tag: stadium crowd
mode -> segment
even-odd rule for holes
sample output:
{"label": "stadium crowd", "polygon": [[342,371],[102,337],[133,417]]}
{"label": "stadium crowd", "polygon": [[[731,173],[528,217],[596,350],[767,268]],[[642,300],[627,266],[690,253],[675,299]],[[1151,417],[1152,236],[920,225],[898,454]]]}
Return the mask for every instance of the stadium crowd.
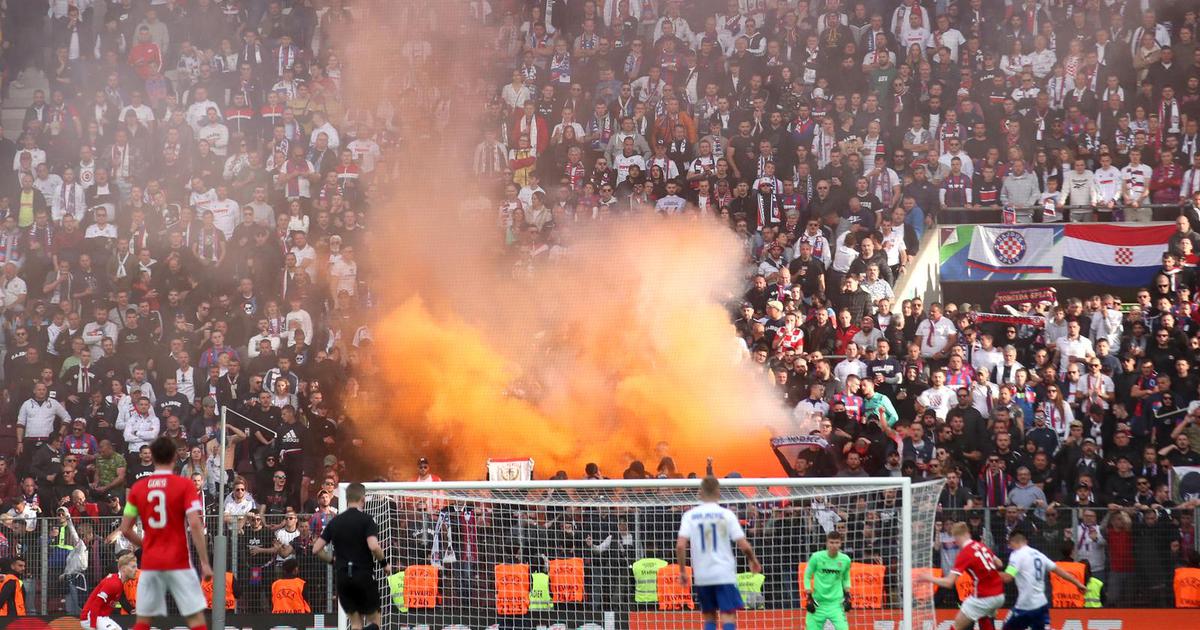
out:
{"label": "stadium crowd", "polygon": [[[1084,559],[1107,586],[1105,605],[1170,605],[1170,569],[1198,563],[1192,501],[1181,501],[1172,468],[1200,465],[1200,307],[1193,301],[1200,221],[1200,69],[1196,9],[1177,0],[688,0],[471,0],[463,5],[488,36],[475,38],[493,96],[461,126],[479,137],[459,176],[483,182],[497,206],[495,240],[516,265],[536,274],[570,246],[570,224],[652,213],[721,222],[743,243],[748,289],[730,309],[745,360],[769,378],[803,433],[814,427],[824,445],[782,462],[792,475],[945,477],[940,523],[966,518],[990,544],[1020,526],[1052,557]],[[291,559],[314,566],[305,549],[334,512],[332,491],[342,477],[357,477],[367,434],[343,411],[371,367],[369,238],[371,192],[395,176],[401,122],[385,90],[369,104],[345,98],[339,29],[361,18],[353,0],[28,0],[8,3],[3,18],[4,92],[44,75],[21,126],[0,138],[0,238],[3,382],[0,418],[0,556],[47,554],[52,572],[76,578],[70,552],[83,540],[95,552],[86,583],[107,571],[122,542],[105,517],[121,514],[124,488],[151,471],[147,443],[162,434],[178,439],[181,472],[194,478],[212,515],[220,503],[239,529],[238,580],[266,580]],[[1180,207],[1179,230],[1159,276],[1126,312],[1111,295],[1017,306],[1015,315],[1046,315],[1046,325],[975,322],[968,307],[895,300],[894,284],[944,208],[1015,206],[1027,220],[1148,220],[1150,204]],[[406,98],[447,117],[449,97],[413,82]],[[429,60],[434,45],[417,35],[402,50],[409,63]],[[229,408],[233,455],[218,457],[220,410]],[[36,521],[62,508],[71,516],[44,542]],[[653,471],[631,466],[625,477],[676,474],[669,460]],[[953,564],[954,545],[940,537],[936,565]],[[72,582],[50,582],[51,600],[72,598]],[[250,611],[267,605],[265,586],[242,598]],[[415,478],[435,479],[424,461]],[[400,465],[389,478],[414,478]]]}
{"label": "stadium crowd", "polygon": [[[1017,526],[1052,557],[1082,560],[1105,586],[1104,605],[1170,606],[1173,568],[1196,565],[1195,490],[1181,489],[1173,468],[1200,465],[1200,309],[1193,300],[1200,205],[1200,50],[1196,46],[1197,7],[1172,0],[855,1],[851,0],[588,1],[473,4],[495,28],[496,85],[471,162],[475,175],[492,182],[500,198],[499,227],[519,266],[548,267],[570,244],[571,224],[650,214],[718,222],[733,231],[743,246],[748,288],[730,308],[745,360],[762,372],[794,414],[798,433],[814,430],[823,440],[795,455],[778,450],[784,468],[796,476],[910,475],[915,479],[946,478],[938,524],[966,519],[996,549]],[[942,212],[1003,207],[1008,221],[1150,221],[1155,207],[1180,218],[1161,271],[1126,310],[1113,294],[1057,300],[1052,295],[1009,306],[1000,318],[976,315],[992,307],[897,301],[893,286]],[[951,567],[957,549],[948,533],[939,537],[935,566]],[[656,472],[670,477],[674,463],[664,460]],[[625,477],[654,475],[637,465]]]}

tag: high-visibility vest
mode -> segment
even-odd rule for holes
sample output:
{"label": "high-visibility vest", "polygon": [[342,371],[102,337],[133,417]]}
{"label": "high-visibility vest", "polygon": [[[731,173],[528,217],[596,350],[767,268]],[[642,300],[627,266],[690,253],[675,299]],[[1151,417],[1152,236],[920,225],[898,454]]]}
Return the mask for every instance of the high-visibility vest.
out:
{"label": "high-visibility vest", "polygon": [[914,568],[912,571],[912,595],[915,600],[928,600],[933,598],[937,588],[934,584],[918,580],[918,576],[925,575],[933,577],[942,577],[942,572],[940,568],[925,568]]}
{"label": "high-visibility vest", "polygon": [[[1101,596],[1104,583],[1096,577],[1091,577],[1086,584],[1086,592],[1084,597],[1085,601],[1084,608],[1102,608],[1102,600]],[[1196,601],[1200,604],[1200,599]]]}
{"label": "high-visibility vest", "polygon": [[[1075,586],[1065,579],[1054,573],[1050,573],[1051,603],[1054,608],[1085,608],[1085,596]],[[1083,564],[1075,562],[1056,562],[1057,566],[1083,582],[1085,575],[1085,568]]]}
{"label": "high-visibility vest", "polygon": [[763,586],[766,578],[764,574],[759,573],[743,572],[736,576],[738,589],[741,595],[744,605],[746,609],[761,609],[765,608],[765,602],[763,594]]}
{"label": "high-visibility vest", "polygon": [[136,570],[133,578],[124,583],[123,588],[126,598],[136,612],[137,600],[137,587],[140,579],[141,569]]}
{"label": "high-visibility vest", "polygon": [[64,526],[59,528],[56,539],[56,543],[52,547],[69,551],[73,550],[74,546],[67,543],[67,536],[70,529]]}
{"label": "high-visibility vest", "polygon": [[390,598],[394,606],[402,613],[407,613],[408,609],[405,603],[405,571],[400,571],[387,577]]}
{"label": "high-visibility vest", "polygon": [[549,569],[550,591],[554,602],[583,602],[585,590],[584,581],[584,562],[582,558],[554,559],[549,562]]}
{"label": "high-visibility vest", "polygon": [[669,564],[665,561],[657,558],[641,558],[633,563],[630,568],[633,574],[635,586],[634,591],[634,602],[639,603],[654,603],[658,602],[657,575],[659,570]]}
{"label": "high-visibility vest", "polygon": [[303,593],[305,582],[302,578],[295,577],[275,580],[271,586],[272,598],[272,614],[307,614],[312,612],[309,604],[305,599]]}
{"label": "high-visibility vest", "polygon": [[439,598],[438,581],[438,567],[431,565],[411,565],[405,570],[404,591],[404,600],[407,608],[434,608],[438,603]]}
{"label": "high-visibility vest", "polygon": [[[17,616],[26,616],[26,610],[22,581],[15,575],[11,574],[5,574],[0,579],[0,590],[9,582],[15,582],[14,601],[14,607]],[[8,605],[0,606],[0,616],[6,616],[9,614]]]}
{"label": "high-visibility vest", "polygon": [[[671,564],[659,569],[656,580],[658,597],[658,609],[663,610],[678,610],[686,607],[694,610],[694,603],[691,590],[683,588],[679,564]],[[691,584],[692,570],[689,566],[685,570]]]}
{"label": "high-visibility vest", "polygon": [[974,588],[974,579],[967,573],[960,574],[955,583],[955,587],[960,601],[964,601],[973,594]]}
{"label": "high-visibility vest", "polygon": [[551,595],[551,576],[542,572],[536,572],[532,574],[529,596],[529,610],[548,610],[553,609],[555,600]]}
{"label": "high-visibility vest", "polygon": [[[236,606],[236,600],[233,589],[234,574],[231,572],[226,572],[225,589],[227,610],[234,610]],[[214,581],[210,576],[202,581],[201,586],[206,598],[207,608],[212,609],[213,605]]]}
{"label": "high-visibility vest", "polygon": [[529,564],[497,564],[494,569],[496,600],[496,610],[499,615],[523,615],[528,613],[530,606],[530,579]]}
{"label": "high-visibility vest", "polygon": [[1200,569],[1194,568],[1176,568],[1174,575],[1174,583],[1175,605],[1179,608],[1200,608]]}
{"label": "high-visibility vest", "polygon": [[865,563],[852,563],[850,568],[851,590],[851,602],[855,608],[866,609],[878,609],[883,607],[883,585],[885,570],[884,565]]}

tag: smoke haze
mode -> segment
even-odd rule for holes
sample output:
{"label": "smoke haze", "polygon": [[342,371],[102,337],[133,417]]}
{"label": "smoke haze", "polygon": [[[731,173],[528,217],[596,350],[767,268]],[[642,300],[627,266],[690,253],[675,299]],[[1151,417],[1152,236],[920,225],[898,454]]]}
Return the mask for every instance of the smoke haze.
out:
{"label": "smoke haze", "polygon": [[[606,476],[618,477],[631,459],[641,459],[652,472],[658,461],[657,444],[664,440],[681,473],[703,471],[707,455],[715,458],[717,471],[769,476],[780,472],[767,442],[772,433],[788,432],[791,421],[764,376],[736,363],[736,340],[722,301],[741,292],[740,246],[728,231],[704,221],[654,219],[570,224],[558,237],[571,245],[566,256],[531,273],[502,250],[495,206],[456,174],[470,168],[469,151],[482,136],[476,121],[485,101],[480,89],[494,34],[441,12],[433,22],[460,25],[452,43],[394,26],[397,19],[407,23],[410,4],[385,1],[369,6],[376,19],[359,23],[347,64],[360,72],[350,80],[351,99],[374,105],[383,96],[395,107],[403,140],[400,185],[375,191],[370,218],[377,320],[371,323],[376,371],[351,409],[385,464],[396,462],[407,472],[417,456],[429,456],[442,478],[482,479],[486,458],[533,457],[541,479],[561,469],[578,478],[586,462],[597,462]],[[406,47],[429,40],[434,54],[428,65],[403,62]],[[463,42],[479,43],[479,54],[461,55]]]}

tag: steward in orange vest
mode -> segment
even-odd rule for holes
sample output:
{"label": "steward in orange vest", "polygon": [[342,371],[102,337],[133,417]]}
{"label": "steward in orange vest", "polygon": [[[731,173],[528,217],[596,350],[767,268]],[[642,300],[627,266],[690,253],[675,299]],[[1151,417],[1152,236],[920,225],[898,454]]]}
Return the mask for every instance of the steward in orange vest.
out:
{"label": "steward in orange vest", "polygon": [[24,558],[17,556],[8,560],[9,567],[0,578],[0,617],[19,616],[26,616],[26,611],[22,581],[26,566],[26,562]]}
{"label": "steward in orange vest", "polygon": [[[225,583],[226,605],[227,610],[235,610],[237,602],[234,591],[234,581],[235,577],[233,573],[227,571]],[[208,610],[213,608],[214,583],[214,578],[210,577],[205,579],[200,583],[205,596]]]}
{"label": "steward in orange vest", "polygon": [[271,588],[272,596],[272,614],[307,614],[312,612],[310,605],[305,599],[303,594],[305,581],[299,577],[299,568],[296,559],[288,559],[283,564],[283,577],[274,581]]}

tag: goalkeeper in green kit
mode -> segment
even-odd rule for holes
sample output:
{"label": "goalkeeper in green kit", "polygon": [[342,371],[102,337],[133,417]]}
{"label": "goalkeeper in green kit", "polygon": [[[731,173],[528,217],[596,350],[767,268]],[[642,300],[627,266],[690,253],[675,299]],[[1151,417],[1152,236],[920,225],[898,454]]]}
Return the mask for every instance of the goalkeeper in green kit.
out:
{"label": "goalkeeper in green kit", "polygon": [[803,579],[803,586],[807,599],[806,630],[822,630],[827,621],[831,622],[836,630],[849,630],[845,612],[851,608],[850,588],[851,584],[850,574],[851,558],[840,551],[843,540],[840,532],[834,531],[826,536],[826,549],[813,554],[807,563]]}

